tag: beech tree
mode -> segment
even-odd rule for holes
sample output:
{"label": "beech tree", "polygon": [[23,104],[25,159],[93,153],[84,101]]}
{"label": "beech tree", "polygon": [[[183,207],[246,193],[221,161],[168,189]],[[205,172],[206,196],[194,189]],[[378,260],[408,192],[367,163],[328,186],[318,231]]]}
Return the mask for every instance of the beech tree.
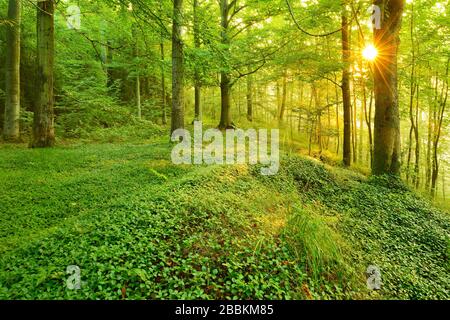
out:
{"label": "beech tree", "polygon": [[375,116],[374,129],[374,161],[372,171],[374,175],[389,174],[399,175],[401,164],[400,135],[400,125],[398,91],[397,56],[399,44],[399,34],[402,23],[402,18],[405,2],[404,0],[375,0],[374,5],[378,6],[381,10],[381,22],[380,29],[374,28],[374,38],[375,46],[378,51],[378,57],[374,63]]}
{"label": "beech tree", "polygon": [[342,47],[343,63],[344,65],[342,75],[342,84],[341,84],[343,100],[344,118],[344,127],[343,150],[343,162],[345,166],[351,166],[351,111],[352,107],[351,104],[350,81],[350,46],[348,18],[347,15],[346,4],[347,3],[343,2],[342,17]]}
{"label": "beech tree", "polygon": [[53,146],[55,141],[54,124],[54,45],[54,20],[55,4],[53,0],[47,0],[38,2],[37,9],[37,93],[36,106],[34,111],[33,134],[31,145],[32,148],[49,147]]}
{"label": "beech tree", "polygon": [[183,13],[182,15],[183,0],[173,0],[173,18],[172,41],[172,109],[171,130],[172,134],[176,130],[184,127],[184,65],[182,33],[182,21]]}
{"label": "beech tree", "polygon": [[[195,113],[194,117],[194,121],[202,121],[201,96],[201,81],[199,71],[199,66],[195,66],[194,75],[194,88],[195,94],[194,113]],[[200,37],[199,14],[199,0],[193,0],[193,12],[194,18],[193,16],[194,22],[193,20],[194,26],[193,25],[194,32],[194,45],[196,49],[200,48],[201,44]]]}
{"label": "beech tree", "polygon": [[20,115],[20,58],[21,8],[21,0],[9,0],[8,9],[8,18],[11,22],[6,27],[6,75],[5,79],[6,83],[5,115],[4,122],[4,136],[5,140],[16,141],[20,135],[19,121]]}

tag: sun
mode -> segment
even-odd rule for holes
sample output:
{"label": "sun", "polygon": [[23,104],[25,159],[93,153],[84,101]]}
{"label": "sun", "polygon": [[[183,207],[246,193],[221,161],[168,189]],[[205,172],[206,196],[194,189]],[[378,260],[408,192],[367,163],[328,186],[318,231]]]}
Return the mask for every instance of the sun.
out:
{"label": "sun", "polygon": [[371,45],[367,45],[365,49],[363,50],[362,54],[365,59],[369,61],[373,61],[377,58],[378,52],[378,51],[374,46],[370,44]]}

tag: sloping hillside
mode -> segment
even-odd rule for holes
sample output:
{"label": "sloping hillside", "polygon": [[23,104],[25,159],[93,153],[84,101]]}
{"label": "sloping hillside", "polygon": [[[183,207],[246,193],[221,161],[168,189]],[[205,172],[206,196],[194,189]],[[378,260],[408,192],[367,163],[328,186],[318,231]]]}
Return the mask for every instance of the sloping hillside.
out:
{"label": "sloping hillside", "polygon": [[[169,161],[170,147],[164,140],[154,140],[148,144],[93,144],[38,150],[5,146],[0,149],[0,299],[49,299],[58,298],[81,299],[214,299],[338,299],[357,298],[448,299],[450,285],[449,246],[450,218],[410,191],[400,182],[386,178],[370,179],[354,172],[332,167],[298,156],[284,156],[279,175],[272,177],[260,177],[258,167],[238,166],[229,167],[175,166]],[[370,264],[381,269],[382,290],[376,292],[367,290],[365,271]],[[66,268],[70,265],[78,265],[81,271],[82,287],[77,291],[68,290]]]}

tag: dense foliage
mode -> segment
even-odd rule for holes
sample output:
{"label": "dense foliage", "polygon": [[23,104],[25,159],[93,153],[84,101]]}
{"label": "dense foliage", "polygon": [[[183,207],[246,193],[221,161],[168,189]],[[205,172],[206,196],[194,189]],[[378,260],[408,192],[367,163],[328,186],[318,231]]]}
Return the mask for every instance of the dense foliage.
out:
{"label": "dense foliage", "polygon": [[[199,299],[280,299],[355,298],[448,299],[449,235],[450,222],[448,215],[434,208],[425,200],[419,198],[401,182],[387,178],[368,179],[359,173],[326,166],[315,161],[296,156],[284,156],[282,170],[275,179],[260,176],[258,167],[239,166],[229,167],[176,167],[166,160],[171,145],[158,138],[158,127],[147,131],[148,136],[155,135],[150,141],[135,137],[121,144],[92,144],[33,151],[4,147],[0,149],[2,192],[0,202],[2,209],[1,223],[0,298],[52,299],[57,298],[88,299]],[[367,265],[379,265],[382,271],[383,289],[375,293],[367,290],[365,273]],[[83,285],[79,292],[66,289],[66,266],[75,264],[80,266]]]}

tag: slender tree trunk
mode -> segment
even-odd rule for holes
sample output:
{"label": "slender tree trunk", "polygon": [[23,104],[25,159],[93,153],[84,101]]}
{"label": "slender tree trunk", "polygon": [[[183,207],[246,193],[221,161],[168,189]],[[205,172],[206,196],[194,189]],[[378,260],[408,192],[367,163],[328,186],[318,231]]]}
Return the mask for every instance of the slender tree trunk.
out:
{"label": "slender tree trunk", "polygon": [[352,116],[351,115],[352,121],[352,150],[353,150],[352,154],[353,158],[353,162],[356,163],[357,161],[358,156],[358,152],[357,147],[358,149],[357,126],[357,95],[356,84],[354,79],[354,75],[352,73],[353,95]]}
{"label": "slender tree trunk", "polygon": [[[351,68],[350,66],[351,74],[351,93],[353,97],[352,101],[351,114],[351,126],[352,148],[352,157],[353,163],[357,163],[358,157],[358,145],[357,130],[358,132],[357,125],[357,97],[358,93],[355,79],[353,63],[353,59],[350,59],[351,63]],[[350,24],[349,27],[349,41],[350,46],[352,43],[352,29]],[[359,39],[357,39],[357,46],[359,46]],[[354,59],[357,60],[359,59]]]}
{"label": "slender tree trunk", "polygon": [[312,113],[312,107],[314,99],[314,85],[312,82],[311,86],[311,90],[309,106],[307,113],[307,118],[309,126],[310,126],[309,131],[309,138],[308,155],[311,156],[312,150],[312,144],[314,129],[314,121]]}
{"label": "slender tree trunk", "polygon": [[315,108],[317,113],[316,120],[316,127],[315,129],[317,141],[319,148],[319,154],[321,155],[323,151],[322,134],[322,111],[320,107],[319,95],[317,87],[313,84],[312,89],[313,87],[314,100]]}
{"label": "slender tree trunk", "polygon": [[[195,108],[195,117],[194,121],[202,121],[201,95],[201,84],[200,73],[197,66],[195,68],[194,74]],[[194,45],[197,50],[201,47],[200,34],[199,15],[198,11],[199,7],[199,0],[193,0],[194,22]]]}
{"label": "slender tree trunk", "polygon": [[[230,96],[231,90],[231,81],[230,74],[226,71],[222,71],[221,74],[220,89],[221,87],[221,116],[220,120],[219,129],[223,130],[230,129],[234,127],[232,122],[231,111],[231,100]],[[221,0],[220,4],[221,12],[221,41],[222,45],[228,47],[230,42],[228,37],[229,17],[229,7],[228,0]]]}
{"label": "slender tree trunk", "polygon": [[441,176],[442,176],[442,192],[444,203],[446,200],[446,180],[444,168],[443,168]]}
{"label": "slender tree trunk", "polygon": [[164,125],[167,124],[167,115],[166,90],[165,69],[164,65],[165,59],[165,52],[163,38],[161,37],[160,47],[161,63],[161,104],[162,118],[162,122]]}
{"label": "slender tree trunk", "polygon": [[55,141],[54,126],[54,96],[53,92],[54,78],[54,7],[55,5],[53,0],[47,0],[38,2],[37,15],[37,55],[38,69],[37,98],[36,108],[34,112],[33,135],[31,147],[35,148],[44,147],[49,147],[53,146]]}
{"label": "slender tree trunk", "polygon": [[372,169],[373,163],[373,143],[372,124],[372,114],[373,96],[373,92],[371,89],[369,105],[368,111],[365,105],[365,108],[364,106],[366,125],[367,123],[369,142],[369,148],[370,162],[370,166]]}
{"label": "slender tree trunk", "polygon": [[344,129],[343,152],[343,162],[345,166],[351,166],[351,106],[350,83],[350,50],[349,33],[349,29],[346,9],[344,6],[342,17],[342,50],[344,67],[343,71],[342,86],[343,101],[344,115]]}
{"label": "slender tree trunk", "polygon": [[392,174],[399,175],[401,166],[400,133],[400,125],[398,99],[397,58],[397,53],[399,45],[399,33],[401,28],[402,16],[404,8],[404,0],[375,0],[374,4],[379,6],[383,10],[382,14],[381,29],[374,31],[375,37],[375,45],[379,51],[379,56],[375,62],[374,74],[375,96],[376,109],[375,116],[374,159],[373,174],[377,175],[388,174]]}
{"label": "slender tree trunk", "polygon": [[247,102],[247,117],[248,121],[252,122],[253,120],[253,75],[249,75],[246,80],[247,90],[247,96],[246,94]]}
{"label": "slender tree trunk", "polygon": [[449,69],[450,59],[448,59],[447,62],[445,77],[445,80],[442,86],[441,92],[437,106],[437,112],[435,128],[433,146],[433,166],[431,186],[431,192],[434,197],[436,195],[437,183],[439,172],[439,168],[438,149],[440,141],[442,130],[443,121],[448,97],[448,90],[449,92],[448,81]]}
{"label": "slender tree trunk", "polygon": [[[362,164],[363,160],[363,137],[365,117],[367,116],[367,104],[366,85],[365,78],[363,72],[363,67],[362,55],[359,55],[358,62],[361,74],[360,80],[359,82],[362,94],[362,105],[360,109],[360,117],[359,126],[360,124],[359,133],[359,137],[360,139],[358,144],[359,146],[358,154],[359,156],[359,160]],[[358,39],[358,46],[360,51],[362,50],[363,40],[361,34],[359,34]]]}
{"label": "slender tree trunk", "polygon": [[303,97],[304,89],[302,80],[299,83],[299,93],[298,110],[299,115],[298,118],[298,132],[302,131],[301,130],[302,118]]}
{"label": "slender tree trunk", "polygon": [[240,120],[241,118],[241,82],[238,82],[237,85],[237,96],[238,112],[238,116]]}
{"label": "slender tree trunk", "polygon": [[412,144],[413,132],[415,132],[415,126],[416,122],[414,118],[414,101],[416,86],[416,79],[415,75],[416,65],[415,46],[414,35],[414,4],[411,4],[411,18],[410,27],[411,49],[412,59],[411,63],[410,86],[411,84],[410,90],[409,113],[410,122],[410,126],[408,146],[407,168],[406,171],[406,181],[409,182],[411,173],[410,169],[412,154]]}
{"label": "slender tree trunk", "polygon": [[418,81],[416,84],[416,80],[421,78],[417,75],[416,66],[416,53],[419,54],[419,43],[416,44],[414,33],[415,14],[414,9],[414,3],[411,3],[411,17],[410,32],[412,52],[412,60],[411,83],[411,93],[412,95],[416,94],[415,115],[413,115],[413,103],[414,99],[412,96],[410,102],[411,103],[410,110],[411,126],[413,130],[414,134],[415,144],[415,164],[413,174],[413,181],[412,181],[416,188],[418,188],[420,183],[419,169],[420,155],[419,125],[419,93],[420,89]]}
{"label": "slender tree trunk", "polygon": [[139,72],[136,77],[136,98],[137,116],[140,121],[142,118],[141,98],[141,90],[140,81],[140,77]]}
{"label": "slender tree trunk", "polygon": [[[329,107],[327,109],[327,130],[329,131],[331,127],[331,107]],[[327,105],[329,106],[330,104],[330,99],[329,88],[327,85],[326,92],[326,97]],[[326,138],[326,145],[325,147],[328,151],[329,149],[330,139],[330,135],[328,131]]]}
{"label": "slender tree trunk", "polygon": [[413,127],[411,126],[409,131],[408,142],[408,153],[407,157],[406,176],[406,182],[409,183],[410,177],[410,166],[412,154],[412,145],[413,131]]}
{"label": "slender tree trunk", "polygon": [[[428,123],[427,142],[426,161],[425,188],[427,191],[427,193],[430,189],[431,179],[431,170],[432,172],[431,165],[431,157],[432,159],[431,153],[431,149],[433,137],[432,132],[433,134],[433,123],[434,125],[433,116],[433,109],[435,106],[431,103],[429,103],[428,114]],[[437,99],[438,81],[436,80],[435,86],[434,88],[435,96],[434,101],[437,101]],[[436,79],[438,79],[438,73],[436,73]]]}
{"label": "slender tree trunk", "polygon": [[416,188],[419,188],[420,184],[420,148],[419,127],[419,96],[420,88],[418,83],[416,89],[417,94],[416,101],[416,116],[415,114],[416,121],[414,129],[415,139],[416,144],[415,151],[415,158],[414,177],[414,183]]}
{"label": "slender tree trunk", "polygon": [[[336,130],[337,134],[336,141],[336,154],[339,155],[340,151],[341,134],[340,127],[340,123],[339,114],[340,116],[339,107],[340,103],[339,102],[339,91],[338,86],[335,87],[336,107],[336,111],[335,109],[336,115]],[[335,76],[335,82],[337,82],[337,76]]]}
{"label": "slender tree trunk", "polygon": [[289,83],[290,92],[289,97],[289,106],[288,110],[289,114],[290,132],[290,140],[293,141],[293,132],[294,120],[293,122],[294,117],[293,113],[294,97],[294,92],[295,80],[293,80],[293,81]]}
{"label": "slender tree trunk", "polygon": [[277,110],[276,114],[275,119],[279,118],[279,117],[281,110],[281,100],[282,100],[281,96],[281,92],[279,80],[277,80],[276,83],[276,96]]}
{"label": "slender tree trunk", "polygon": [[280,110],[279,115],[279,121],[281,122],[283,121],[286,108],[287,94],[287,73],[285,69],[283,76],[282,85],[282,93]]}
{"label": "slender tree trunk", "polygon": [[[136,105],[137,111],[137,116],[140,121],[142,118],[141,97],[140,71],[139,68],[140,68],[139,63],[138,64],[137,62],[136,69],[135,90]],[[134,53],[135,59],[139,62],[139,48],[138,33],[137,26],[133,26],[133,31],[135,43]]]}
{"label": "slender tree trunk", "polygon": [[211,107],[212,119],[215,120],[216,120],[216,110],[215,106],[216,102],[216,95],[215,95],[216,93],[215,88],[212,88],[212,109]]}
{"label": "slender tree trunk", "polygon": [[[362,79],[361,82],[361,87],[363,92],[361,112],[360,113],[360,140],[359,144],[360,148],[359,152],[360,156],[360,160],[363,161],[363,135],[365,118],[366,116],[367,102],[366,85],[364,79]],[[367,159],[370,165],[370,160],[366,158],[366,162],[367,161]],[[370,151],[369,153],[366,154],[370,154]]]}
{"label": "slender tree trunk", "polygon": [[4,132],[3,132],[5,140],[10,141],[17,141],[20,136],[19,120],[20,118],[20,54],[21,12],[21,0],[9,0],[8,11],[8,19],[14,24],[6,27],[6,90],[5,107]]}
{"label": "slender tree trunk", "polygon": [[219,129],[224,130],[233,128],[230,107],[231,107],[230,88],[230,80],[229,76],[227,72],[221,72],[221,85],[220,83],[221,90],[221,116],[220,120]]}
{"label": "slender tree trunk", "polygon": [[172,43],[172,106],[171,129],[172,134],[177,129],[184,128],[184,66],[183,45],[181,32],[182,26],[182,12],[183,0],[173,0],[173,20]]}

